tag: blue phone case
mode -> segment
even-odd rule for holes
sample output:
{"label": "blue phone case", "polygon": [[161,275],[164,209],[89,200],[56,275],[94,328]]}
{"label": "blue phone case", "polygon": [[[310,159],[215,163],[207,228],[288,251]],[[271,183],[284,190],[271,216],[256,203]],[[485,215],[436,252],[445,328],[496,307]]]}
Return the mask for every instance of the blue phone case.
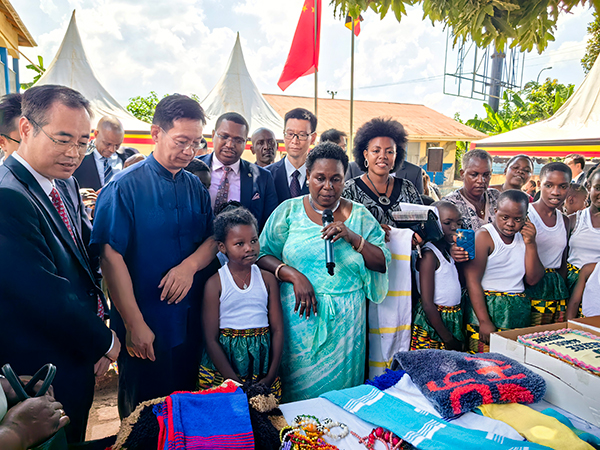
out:
{"label": "blue phone case", "polygon": [[457,239],[456,243],[458,247],[462,247],[466,252],[467,250],[470,259],[475,259],[475,233],[473,230],[465,229],[457,229]]}

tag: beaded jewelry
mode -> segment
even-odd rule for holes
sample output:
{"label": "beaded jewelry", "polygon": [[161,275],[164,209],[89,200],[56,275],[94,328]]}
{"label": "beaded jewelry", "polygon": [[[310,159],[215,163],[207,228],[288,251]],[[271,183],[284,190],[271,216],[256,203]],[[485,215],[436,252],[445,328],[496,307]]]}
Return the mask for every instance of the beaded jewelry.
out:
{"label": "beaded jewelry", "polygon": [[375,441],[377,440],[381,442],[385,445],[387,450],[397,450],[403,445],[404,441],[393,433],[382,428],[383,427],[379,427],[372,430],[370,434],[364,437],[361,437],[356,433],[352,431],[350,433],[357,438],[360,443],[364,445],[367,449],[372,450],[374,449]]}
{"label": "beaded jewelry", "polygon": [[[306,415],[299,415],[294,420],[290,426],[283,428],[280,432],[281,445],[280,450],[309,450],[313,449],[324,450],[337,450],[337,447],[327,442],[323,439],[323,435],[327,435],[335,439],[339,439],[348,435],[348,427],[344,424],[334,422],[330,419],[325,419],[322,424],[316,416]],[[339,427],[343,430],[339,435],[331,434],[329,429]]]}
{"label": "beaded jewelry", "polygon": [[[326,430],[325,434],[331,438],[337,440],[345,438],[349,433],[349,429],[347,425],[342,423],[332,421],[329,417],[323,420],[323,426]],[[338,427],[342,429],[342,433],[336,434],[331,432],[331,429]]]}

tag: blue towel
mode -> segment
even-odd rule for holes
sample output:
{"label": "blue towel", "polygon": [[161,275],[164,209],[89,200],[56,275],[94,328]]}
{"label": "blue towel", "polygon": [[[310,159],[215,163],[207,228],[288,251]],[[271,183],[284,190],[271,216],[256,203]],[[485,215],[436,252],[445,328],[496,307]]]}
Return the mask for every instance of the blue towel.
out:
{"label": "blue towel", "polygon": [[574,427],[572,423],[568,418],[557,411],[551,408],[546,408],[540,413],[553,417],[569,428],[582,440],[588,443],[596,448],[600,448],[600,438],[592,434]]}
{"label": "blue towel", "polygon": [[543,378],[507,356],[497,353],[489,353],[473,355],[455,351],[428,349],[397,353],[392,363],[392,369],[403,369],[409,374],[412,380],[445,420],[453,418],[484,404],[497,403],[513,403],[530,404],[541,400],[545,394],[546,386]]}
{"label": "blue towel", "polygon": [[371,386],[364,385],[339,391],[331,391],[320,396],[339,406],[363,420],[391,431],[414,446],[421,450],[548,450],[548,447],[529,442],[517,441],[483,431],[467,429],[444,421],[424,411],[418,409],[402,401]]}

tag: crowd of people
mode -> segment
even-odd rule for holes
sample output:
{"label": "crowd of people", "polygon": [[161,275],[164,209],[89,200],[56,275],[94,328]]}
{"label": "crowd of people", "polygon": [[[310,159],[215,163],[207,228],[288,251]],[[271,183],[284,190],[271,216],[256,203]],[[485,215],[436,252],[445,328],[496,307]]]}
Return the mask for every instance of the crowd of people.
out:
{"label": "crowd of people", "polygon": [[[276,162],[278,144],[272,129],[250,130],[246,118],[232,111],[219,117],[212,132],[213,151],[209,154],[203,134],[207,118],[198,102],[184,95],[168,95],[157,104],[150,131],[156,147],[148,157],[123,146],[124,130],[117,118],[101,117],[92,141],[90,103],[75,90],[46,84],[3,99],[1,103],[0,145],[5,155],[0,172],[0,363],[10,363],[17,373],[30,374],[49,361],[57,366],[53,396],[46,399],[47,426],[34,435],[41,440],[64,425],[70,442],[83,441],[96,378],[116,361],[119,375],[118,404],[120,417],[128,417],[141,402],[181,391],[209,388],[230,378],[242,384],[263,383],[284,403],[312,398],[329,391],[355,386],[365,381],[368,302],[381,303],[388,293],[391,231],[404,204],[432,204],[444,235],[439,241],[413,235],[415,295],[411,349],[431,348],[478,352],[487,351],[491,332],[556,322],[581,315],[600,315],[600,208],[600,169],[585,174],[579,155],[545,165],[540,172],[539,193],[525,193],[535,168],[531,158],[520,154],[507,161],[504,184],[491,187],[492,159],[484,150],[471,150],[463,156],[461,172],[462,187],[444,197],[421,168],[406,161],[407,133],[395,119],[374,118],[357,129],[350,162],[346,153],[346,134],[333,129],[322,133],[316,146],[317,116],[299,107],[284,116],[285,156]],[[0,441],[21,449],[14,418],[20,412],[0,403]],[[326,266],[326,241],[335,249],[335,264]],[[256,164],[242,159],[249,137]]]}

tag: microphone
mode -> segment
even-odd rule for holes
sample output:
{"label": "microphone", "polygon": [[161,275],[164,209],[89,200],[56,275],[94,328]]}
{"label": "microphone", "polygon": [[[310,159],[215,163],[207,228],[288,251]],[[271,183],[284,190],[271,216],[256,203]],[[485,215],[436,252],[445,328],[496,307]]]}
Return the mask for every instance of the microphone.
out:
{"label": "microphone", "polygon": [[[325,239],[325,251],[326,267],[330,276],[334,276],[334,269],[335,265],[333,244],[330,239]],[[323,211],[322,218],[323,225],[324,227],[330,224],[334,221],[333,213],[331,209],[327,209]]]}

